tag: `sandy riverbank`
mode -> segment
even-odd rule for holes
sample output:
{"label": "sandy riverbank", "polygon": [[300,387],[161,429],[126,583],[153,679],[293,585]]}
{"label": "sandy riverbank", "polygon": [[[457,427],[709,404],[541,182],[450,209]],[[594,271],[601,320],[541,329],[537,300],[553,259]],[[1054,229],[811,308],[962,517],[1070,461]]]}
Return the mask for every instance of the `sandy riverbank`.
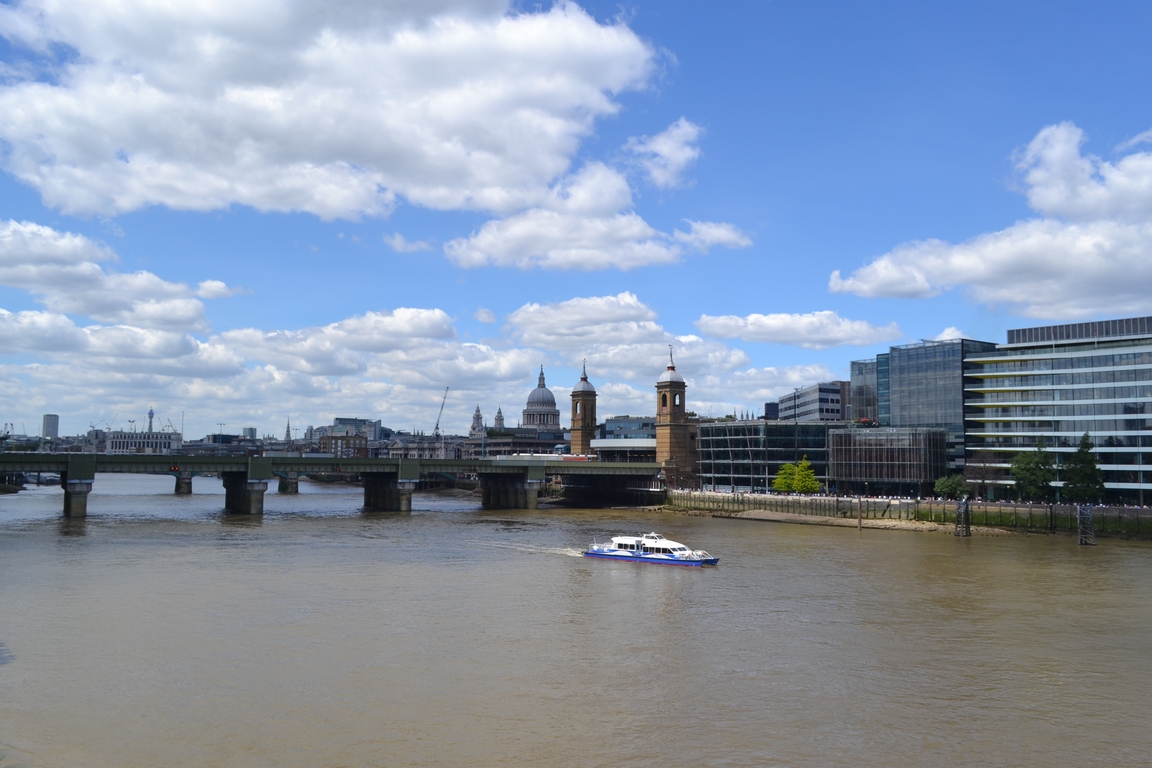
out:
{"label": "sandy riverbank", "polygon": [[[664,508],[670,511],[692,516],[706,516],[757,521],[845,527],[857,527],[858,522],[855,518],[806,515],[765,510],[751,510],[738,512],[722,513],[705,510],[690,510],[674,508]],[[955,525],[910,520],[865,518],[859,523],[862,528],[945,533],[954,534]],[[998,528],[972,525],[970,530],[974,536],[997,536],[1022,535],[1022,532]]]}

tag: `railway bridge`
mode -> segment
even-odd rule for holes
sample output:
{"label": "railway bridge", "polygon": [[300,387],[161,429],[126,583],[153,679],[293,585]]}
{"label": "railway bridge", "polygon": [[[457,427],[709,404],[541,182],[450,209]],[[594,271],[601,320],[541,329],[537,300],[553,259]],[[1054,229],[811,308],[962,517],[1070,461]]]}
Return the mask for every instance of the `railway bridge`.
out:
{"label": "railway bridge", "polygon": [[412,494],[423,474],[477,474],[480,482],[483,506],[490,508],[536,509],[539,492],[547,477],[562,477],[566,497],[588,504],[633,502],[640,496],[662,495],[661,464],[562,460],[536,457],[460,460],[366,458],[258,457],[223,457],[57,453],[0,453],[0,473],[59,473],[63,490],[63,514],[67,517],[86,516],[88,496],[99,473],[165,474],[174,477],[174,493],[192,494],[192,479],[198,475],[220,475],[225,489],[225,509],[231,513],[263,514],[264,496],[273,478],[278,481],[278,493],[297,493],[300,475],[323,473],[358,473],[363,481],[365,510],[411,511]]}

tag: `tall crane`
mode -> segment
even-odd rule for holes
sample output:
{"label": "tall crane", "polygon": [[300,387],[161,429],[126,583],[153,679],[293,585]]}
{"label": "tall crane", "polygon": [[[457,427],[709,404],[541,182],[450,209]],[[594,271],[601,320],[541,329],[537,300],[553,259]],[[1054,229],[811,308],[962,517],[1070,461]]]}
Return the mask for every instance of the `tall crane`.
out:
{"label": "tall crane", "polygon": [[449,387],[446,387],[442,400],[437,420],[434,428],[433,435],[435,437],[441,437],[440,427],[440,423],[445,405]]}

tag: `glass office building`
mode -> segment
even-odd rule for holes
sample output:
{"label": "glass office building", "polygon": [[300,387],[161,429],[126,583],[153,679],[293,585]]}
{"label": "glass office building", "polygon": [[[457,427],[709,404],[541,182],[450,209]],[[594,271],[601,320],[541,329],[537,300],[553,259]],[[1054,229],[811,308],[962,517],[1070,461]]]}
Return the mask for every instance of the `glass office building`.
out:
{"label": "glass office building", "polygon": [[1143,504],[1152,498],[1152,416],[1152,316],[1108,321],[1037,327],[1008,331],[1008,343],[987,351],[967,355],[966,428],[970,463],[990,467],[995,473],[993,482],[1003,486],[1011,482],[1007,467],[1016,452],[1034,449],[1041,436],[1057,460],[1057,483],[1059,487],[1059,462],[1077,448],[1082,433],[1089,432],[1103,474],[1109,502]]}
{"label": "glass office building", "polygon": [[848,415],[848,420],[878,422],[877,395],[877,360],[852,361],[850,365],[850,411]]}
{"label": "glass office building", "polygon": [[705,490],[763,492],[768,489],[783,464],[796,463],[806,456],[821,483],[827,483],[828,428],[846,426],[845,422],[829,422],[741,421],[701,422],[698,437],[701,487]]}
{"label": "glass office building", "polygon": [[[963,471],[965,460],[965,379],[971,366],[965,360],[970,356],[996,348],[996,344],[968,339],[953,339],[938,341],[924,341],[890,348],[889,353],[877,355],[875,361],[856,361],[852,363],[853,386],[866,391],[872,384],[872,371],[875,370],[876,422],[883,427],[910,428],[927,427],[945,429],[947,437],[947,462],[950,473]],[[852,413],[855,419],[863,418],[862,411]]]}
{"label": "glass office building", "polygon": [[933,428],[855,428],[829,430],[829,477],[840,494],[869,494],[930,495],[935,481],[946,473],[946,430]]}

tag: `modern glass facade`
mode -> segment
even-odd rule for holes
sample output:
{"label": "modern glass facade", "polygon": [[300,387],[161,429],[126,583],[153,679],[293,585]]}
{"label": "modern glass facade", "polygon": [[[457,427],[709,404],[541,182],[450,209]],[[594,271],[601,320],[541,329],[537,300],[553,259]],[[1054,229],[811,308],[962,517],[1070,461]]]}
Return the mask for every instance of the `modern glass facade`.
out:
{"label": "modern glass facade", "polygon": [[890,400],[889,354],[878,354],[876,360],[877,421],[880,426],[890,426],[891,405]]}
{"label": "modern glass facade", "polygon": [[992,468],[994,484],[1009,484],[1008,464],[1017,452],[1034,449],[1041,436],[1057,460],[1058,487],[1060,461],[1075,450],[1084,431],[1091,436],[1110,502],[1144,504],[1152,483],[1152,318],[1129,319],[1033,328],[1008,331],[1009,343],[965,358],[970,383],[966,387],[966,425],[970,462]]}
{"label": "modern glass facade", "polygon": [[827,434],[830,427],[847,426],[842,422],[732,421],[703,422],[699,425],[700,485],[704,490],[765,492],[783,464],[796,462],[807,456],[815,473],[822,483],[827,483]]}
{"label": "modern glass facade", "polygon": [[946,473],[946,430],[930,428],[859,428],[829,430],[829,476],[839,493],[867,493],[928,494],[934,481]]}
{"label": "modern glass facade", "polygon": [[855,421],[869,420],[875,423],[878,419],[877,380],[877,360],[852,361],[850,367],[850,386],[851,390],[849,419]]}
{"label": "modern glass facade", "polygon": [[[965,457],[965,434],[964,417],[965,379],[969,365],[964,361],[968,356],[996,348],[996,344],[966,339],[937,340],[889,348],[889,353],[877,355],[875,362],[876,420],[880,426],[906,428],[930,427],[946,429],[949,472],[963,471]],[[868,366],[873,361],[857,361],[852,363],[854,387],[858,382],[862,389],[869,385],[871,373]]]}

